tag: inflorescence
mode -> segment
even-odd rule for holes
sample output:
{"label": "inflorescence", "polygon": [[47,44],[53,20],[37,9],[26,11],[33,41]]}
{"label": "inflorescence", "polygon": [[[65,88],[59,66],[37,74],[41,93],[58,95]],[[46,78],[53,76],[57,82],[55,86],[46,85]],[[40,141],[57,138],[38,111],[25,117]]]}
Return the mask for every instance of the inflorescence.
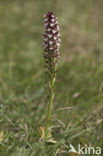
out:
{"label": "inflorescence", "polygon": [[57,19],[53,14],[52,12],[48,12],[45,16],[44,14],[45,21],[44,19],[45,23],[45,27],[44,40],[44,56],[46,64],[47,69],[48,67],[48,72],[53,72],[53,69],[55,69],[55,67],[59,60],[60,52],[60,44],[61,40],[60,39],[60,35],[58,23]]}

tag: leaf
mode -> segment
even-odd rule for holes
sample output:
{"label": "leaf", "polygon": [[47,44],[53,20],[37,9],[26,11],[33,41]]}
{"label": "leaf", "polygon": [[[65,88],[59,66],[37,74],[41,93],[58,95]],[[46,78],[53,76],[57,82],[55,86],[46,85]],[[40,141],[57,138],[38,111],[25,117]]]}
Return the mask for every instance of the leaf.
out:
{"label": "leaf", "polygon": [[42,127],[42,126],[38,128],[38,131],[41,139],[43,140],[45,137],[45,127]]}
{"label": "leaf", "polygon": [[[38,131],[41,139],[45,139],[45,127],[42,127],[42,126],[38,128]],[[46,138],[48,139],[52,137],[51,131],[49,129],[48,134]]]}
{"label": "leaf", "polygon": [[2,130],[0,133],[0,141],[1,143],[4,138],[4,132]]}
{"label": "leaf", "polygon": [[58,142],[52,139],[54,138],[51,138],[46,141],[48,144],[56,144]]}
{"label": "leaf", "polygon": [[[46,143],[50,144],[54,144],[57,143],[54,139],[53,141],[52,135],[50,129],[48,132]],[[42,126],[38,128],[39,136],[40,134],[40,139],[43,140],[45,139],[45,127],[42,127]]]}

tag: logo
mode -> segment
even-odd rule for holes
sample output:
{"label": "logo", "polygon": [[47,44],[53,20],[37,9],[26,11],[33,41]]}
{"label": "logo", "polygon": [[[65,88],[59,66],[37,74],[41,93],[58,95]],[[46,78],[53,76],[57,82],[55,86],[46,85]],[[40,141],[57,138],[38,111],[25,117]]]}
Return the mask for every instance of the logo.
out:
{"label": "logo", "polygon": [[94,154],[92,155],[97,154],[95,155],[101,154],[101,149],[102,148],[98,147],[93,148],[95,147],[84,145],[86,146],[82,147],[81,146],[79,143],[76,151],[75,147],[71,144],[70,143],[70,147],[69,154],[71,152],[79,154],[83,154],[81,155],[86,154]]}

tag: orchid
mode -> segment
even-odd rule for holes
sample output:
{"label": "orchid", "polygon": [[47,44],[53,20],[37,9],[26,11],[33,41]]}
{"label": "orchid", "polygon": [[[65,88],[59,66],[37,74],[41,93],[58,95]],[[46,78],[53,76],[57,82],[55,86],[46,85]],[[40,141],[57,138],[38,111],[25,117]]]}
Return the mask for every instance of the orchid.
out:
{"label": "orchid", "polygon": [[55,81],[56,77],[57,65],[59,61],[60,53],[60,41],[61,43],[60,36],[61,36],[59,30],[58,22],[56,17],[54,16],[52,12],[48,12],[45,16],[44,14],[45,21],[44,19],[45,23],[45,27],[44,40],[44,57],[46,65],[44,66],[47,68],[47,72],[49,76],[48,77],[48,81],[50,93],[48,103],[48,111],[47,116],[46,129],[46,133],[45,137],[46,139],[48,134],[50,123],[51,117],[51,113],[52,105],[54,97],[54,89]]}

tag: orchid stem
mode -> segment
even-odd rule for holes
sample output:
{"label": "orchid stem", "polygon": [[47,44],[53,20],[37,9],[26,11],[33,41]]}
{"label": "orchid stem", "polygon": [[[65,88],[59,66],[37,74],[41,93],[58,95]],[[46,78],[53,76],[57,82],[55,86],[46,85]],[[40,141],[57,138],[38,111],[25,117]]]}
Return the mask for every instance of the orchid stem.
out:
{"label": "orchid stem", "polygon": [[45,139],[47,139],[48,135],[49,128],[50,124],[51,116],[52,105],[54,97],[54,87],[55,81],[55,77],[51,79],[49,87],[50,89],[50,95],[48,105],[47,119],[46,126],[45,135]]}

